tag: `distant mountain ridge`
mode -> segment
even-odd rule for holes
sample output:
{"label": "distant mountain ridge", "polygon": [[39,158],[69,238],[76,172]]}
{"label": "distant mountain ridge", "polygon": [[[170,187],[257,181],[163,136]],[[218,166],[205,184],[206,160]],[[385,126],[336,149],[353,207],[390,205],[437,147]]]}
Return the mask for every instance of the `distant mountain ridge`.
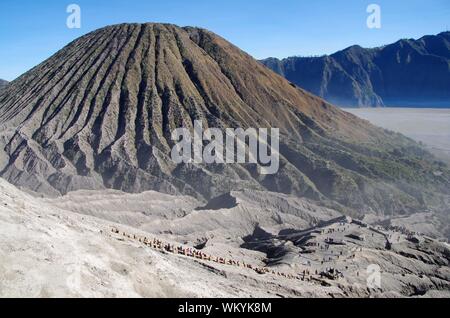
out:
{"label": "distant mountain ridge", "polygon": [[269,58],[261,61],[263,64],[295,84],[337,105],[356,107],[373,106],[450,107],[450,32],[444,32],[437,35],[425,36],[417,40],[411,39],[404,39],[382,47],[368,49],[355,45],[333,54],[319,57],[290,57],[285,59]]}

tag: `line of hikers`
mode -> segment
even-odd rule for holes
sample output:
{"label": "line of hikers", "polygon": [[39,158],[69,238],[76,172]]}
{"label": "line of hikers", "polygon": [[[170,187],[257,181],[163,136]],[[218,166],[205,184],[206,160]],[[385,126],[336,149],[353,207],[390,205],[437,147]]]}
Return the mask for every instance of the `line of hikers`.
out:
{"label": "line of hikers", "polygon": [[285,273],[272,270],[266,267],[257,267],[247,263],[224,258],[220,257],[212,256],[192,248],[180,246],[176,246],[172,244],[166,243],[158,239],[150,239],[146,237],[141,237],[134,235],[128,234],[116,228],[112,228],[111,232],[128,238],[136,240],[145,245],[159,251],[182,255],[206,261],[209,261],[221,264],[246,268],[254,271],[259,274],[270,274],[291,279],[303,280],[307,279],[305,270],[301,276]]}

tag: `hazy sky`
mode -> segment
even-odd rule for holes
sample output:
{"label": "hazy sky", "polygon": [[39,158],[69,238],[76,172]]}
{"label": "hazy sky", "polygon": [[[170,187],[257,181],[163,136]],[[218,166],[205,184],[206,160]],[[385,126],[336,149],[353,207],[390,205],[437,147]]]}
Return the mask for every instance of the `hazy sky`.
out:
{"label": "hazy sky", "polygon": [[[299,0],[121,0],[38,0],[0,0],[0,78],[11,80],[44,60],[75,38],[102,26],[124,22],[168,22],[183,26],[200,26],[211,30],[226,38],[258,59],[271,56],[284,57],[295,55],[317,55],[328,54],[354,44],[370,47],[391,43],[401,38],[417,38],[427,34],[435,34],[450,29],[450,0],[444,0]],[[368,15],[366,8],[371,2],[381,6],[382,29],[367,29],[366,22]],[[66,7],[73,2],[81,7],[81,29],[69,29],[66,25]]]}

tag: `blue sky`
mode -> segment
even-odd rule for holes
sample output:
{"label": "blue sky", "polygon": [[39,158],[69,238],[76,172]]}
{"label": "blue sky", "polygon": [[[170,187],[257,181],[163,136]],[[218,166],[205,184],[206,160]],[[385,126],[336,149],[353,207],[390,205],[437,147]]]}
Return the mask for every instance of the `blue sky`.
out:
{"label": "blue sky", "polygon": [[[264,0],[93,0],[21,0],[0,0],[0,78],[12,80],[51,55],[75,38],[103,26],[124,22],[167,22],[181,25],[200,26],[211,30],[226,38],[258,59],[271,56],[284,57],[295,55],[317,55],[328,54],[354,44],[370,47],[391,43],[401,38],[417,38],[427,34],[436,34],[450,29],[450,0]],[[70,29],[66,27],[66,7],[72,3],[76,3],[81,7],[82,29]],[[366,25],[367,14],[366,9],[371,2],[381,6],[382,22],[382,29],[368,29]]]}

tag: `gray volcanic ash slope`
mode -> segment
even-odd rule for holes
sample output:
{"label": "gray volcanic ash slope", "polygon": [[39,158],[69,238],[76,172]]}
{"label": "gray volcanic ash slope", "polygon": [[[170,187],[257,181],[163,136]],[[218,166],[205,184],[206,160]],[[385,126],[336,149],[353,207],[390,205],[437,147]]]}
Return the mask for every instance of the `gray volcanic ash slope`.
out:
{"label": "gray volcanic ash slope", "polygon": [[281,60],[274,58],[264,59],[262,63],[301,87],[333,103],[344,106],[381,106],[450,107],[450,32],[444,32],[437,35],[425,36],[417,40],[411,39],[404,39],[392,44],[377,48],[367,49],[356,45],[330,55],[318,57],[292,57]]}
{"label": "gray volcanic ash slope", "polygon": [[[380,214],[409,213],[431,208],[443,209],[450,187],[449,169],[407,138],[383,130],[353,116],[296,87],[217,35],[202,29],[161,24],[123,24],[104,28],[83,36],[16,80],[0,93],[0,175],[12,183],[30,190],[52,195],[64,194],[74,190],[111,188],[131,192],[154,190],[171,194],[185,194],[201,199],[209,199],[234,190],[249,188],[308,197],[353,215],[369,212]],[[174,165],[169,156],[173,143],[170,138],[173,128],[184,126],[191,128],[195,119],[203,121],[203,127],[279,127],[281,134],[280,146],[281,168],[277,174],[264,176],[257,174],[255,165]]]}

